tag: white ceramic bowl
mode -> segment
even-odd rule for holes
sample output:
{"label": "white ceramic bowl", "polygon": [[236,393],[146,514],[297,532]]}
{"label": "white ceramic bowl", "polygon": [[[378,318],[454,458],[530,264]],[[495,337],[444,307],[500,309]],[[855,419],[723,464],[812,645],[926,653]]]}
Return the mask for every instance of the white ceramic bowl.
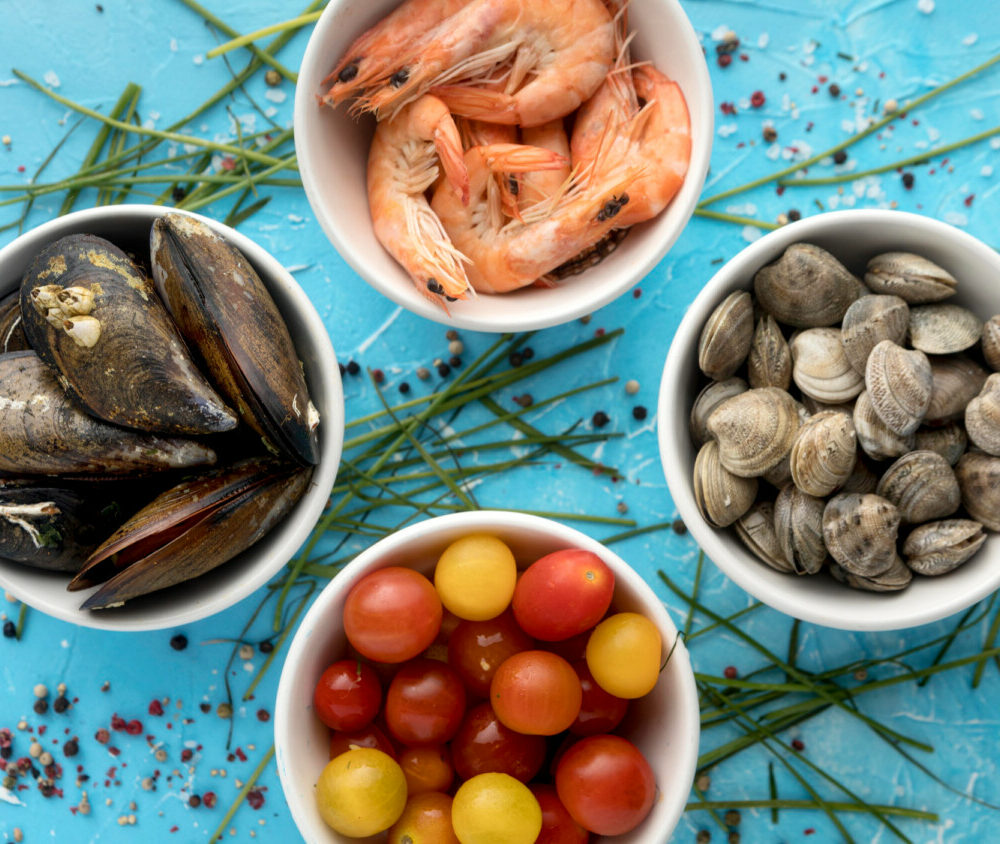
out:
{"label": "white ceramic bowl", "polygon": [[714,529],[700,515],[693,496],[692,475],[696,451],[689,434],[689,413],[700,384],[696,350],[702,326],[715,306],[734,289],[751,289],[755,271],[776,259],[792,242],[810,242],[825,248],[861,278],[868,258],[885,251],[907,251],[921,254],[953,274],[958,281],[957,295],[946,300],[970,308],[983,319],[1000,312],[1000,255],[965,232],[931,218],[904,212],[876,210],[849,210],[821,214],[785,226],[754,242],[725,264],[704,287],[683,317],[667,356],[660,387],[658,433],[661,458],[669,487],[680,515],[705,553],[733,580],[759,600],[791,616],[825,626],[851,630],[888,630],[912,627],[941,619],[966,608],[1000,587],[1000,537],[992,534],[974,558],[952,573],[935,578],[916,576],[906,589],[893,593],[873,593],[849,589],[824,573],[811,578],[778,573],[758,560],[743,544],[733,529]]}
{"label": "white ceramic bowl", "polygon": [[474,299],[449,304],[450,316],[418,292],[409,277],[376,240],[370,220],[366,190],[366,160],[374,125],[370,118],[355,122],[343,105],[336,110],[318,105],[317,95],[325,91],[321,83],[353,40],[398,4],[399,0],[373,0],[364,4],[351,0],[331,0],[313,31],[299,71],[294,114],[295,141],[299,167],[308,199],[319,223],[341,256],[366,282],[398,304],[429,319],[457,327],[490,332],[533,330],[560,324],[589,313],[617,298],[649,273],[676,240],[692,215],[708,169],[713,135],[713,103],[711,85],[701,45],[678,0],[632,0],[629,6],[629,26],[637,33],[632,47],[635,57],[653,61],[657,68],[678,82],[686,98],[691,118],[692,156],[686,182],[669,207],[654,220],[634,227],[620,247],[600,264],[552,289],[530,288],[502,295],[479,295]]}
{"label": "white ceramic bowl", "polygon": [[[134,600],[123,607],[95,612],[78,609],[91,591],[67,592],[68,574],[43,571],[0,559],[0,587],[36,609],[73,624],[117,631],[156,630],[193,622],[223,610],[260,588],[282,568],[306,539],[324,508],[336,475],[343,440],[344,408],[339,370],[332,345],[322,321],[303,290],[278,261],[250,239],[230,228],[205,217],[198,217],[243,252],[260,275],[284,317],[304,367],[311,397],[320,414],[320,462],[314,472],[310,487],[286,518],[258,543],[220,567],[188,583]],[[127,251],[148,256],[149,231],[154,220],[171,209],[149,205],[120,205],[81,210],[38,226],[0,250],[0,297],[16,289],[32,258],[47,244],[70,233],[89,233],[104,237]]]}
{"label": "white ceramic bowl", "polygon": [[[507,511],[475,511],[448,515],[423,521],[384,538],[359,555],[326,587],[305,616],[291,644],[280,679],[275,710],[276,757],[283,790],[298,828],[308,844],[349,844],[358,840],[339,835],[323,823],[315,804],[314,786],[329,757],[329,731],[313,713],[313,690],[324,668],[344,655],[346,644],[341,617],[346,595],[358,580],[372,571],[390,565],[409,565],[429,575],[443,549],[457,538],[476,531],[496,534],[511,547],[521,569],[542,555],[562,548],[577,547],[597,553],[616,575],[614,609],[640,612],[657,624],[664,643],[664,658],[679,634],[660,601],[645,581],[619,557],[581,532],[548,519]],[[700,723],[697,695],[687,649],[679,640],[653,692],[634,702],[620,731],[640,747],[653,767],[659,796],[646,820],[632,833],[611,839],[595,836],[593,842],[613,841],[622,844],[661,844],[666,841],[684,809],[691,787],[697,756]],[[386,835],[365,840],[385,841]]]}

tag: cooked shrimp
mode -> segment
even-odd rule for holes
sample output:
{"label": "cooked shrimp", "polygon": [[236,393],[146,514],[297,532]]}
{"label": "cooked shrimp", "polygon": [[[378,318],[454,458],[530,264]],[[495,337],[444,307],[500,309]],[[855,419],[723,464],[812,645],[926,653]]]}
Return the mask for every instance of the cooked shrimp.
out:
{"label": "cooked shrimp", "polygon": [[537,127],[529,127],[522,130],[521,139],[524,144],[548,149],[559,154],[565,158],[566,164],[558,169],[531,172],[523,174],[520,179],[520,189],[518,195],[518,206],[523,209],[528,209],[543,201],[556,200],[569,187],[571,171],[570,156],[571,154],[569,140],[561,117]]}
{"label": "cooked shrimp", "polygon": [[[461,134],[464,150],[476,146],[483,146],[497,144],[515,144],[518,140],[518,132],[516,126],[480,121],[459,117],[455,120]],[[496,181],[503,210],[509,216],[519,216],[518,197],[520,186],[518,174],[497,172],[493,175]],[[568,148],[564,153],[568,167],[569,153]]]}
{"label": "cooked shrimp", "polygon": [[440,100],[427,95],[406,106],[391,120],[378,123],[369,154],[367,178],[369,204],[376,237],[383,246],[406,270],[421,294],[440,304],[442,296],[452,299],[464,297],[470,289],[464,266],[464,257],[454,248],[440,222],[429,206],[424,194],[437,178],[439,162],[459,202],[469,199],[469,183],[458,130],[447,108]]}

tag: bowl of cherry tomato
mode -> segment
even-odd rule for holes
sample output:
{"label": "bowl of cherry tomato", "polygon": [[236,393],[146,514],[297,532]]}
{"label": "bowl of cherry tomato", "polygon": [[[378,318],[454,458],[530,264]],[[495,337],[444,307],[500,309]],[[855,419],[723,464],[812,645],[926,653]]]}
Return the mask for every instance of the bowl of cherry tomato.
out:
{"label": "bowl of cherry tomato", "polygon": [[307,842],[341,844],[361,840],[394,844],[514,844],[540,842],[659,844],[668,839],[688,800],[697,757],[699,730],[698,700],[688,654],[659,597],[625,561],[585,534],[551,520],[509,511],[474,511],[433,518],[391,534],[357,556],[320,594],[297,630],[282,671],[275,710],[276,757],[283,790],[297,826]]}

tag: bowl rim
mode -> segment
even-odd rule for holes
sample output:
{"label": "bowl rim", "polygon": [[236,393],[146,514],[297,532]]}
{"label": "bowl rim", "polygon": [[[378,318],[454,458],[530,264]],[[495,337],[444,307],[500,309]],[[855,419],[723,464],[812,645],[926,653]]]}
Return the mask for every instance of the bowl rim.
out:
{"label": "bowl rim", "polygon": [[[669,470],[668,466],[685,467],[687,458],[683,450],[675,447],[668,421],[683,413],[685,430],[690,407],[671,407],[684,352],[699,340],[703,318],[721,298],[721,293],[740,278],[746,290],[755,271],[766,263],[774,249],[780,251],[792,243],[863,227],[877,227],[888,221],[916,227],[933,237],[953,240],[964,250],[1000,268],[1000,255],[972,235],[935,218],[895,209],[848,209],[820,213],[786,225],[759,238],[728,260],[707,282],[687,308],[675,334],[666,357],[659,386],[657,434],[662,468],[670,493],[685,524],[706,556],[726,575],[747,592],[769,606],[792,617],[826,627],[854,631],[885,631],[906,629],[937,621],[968,608],[1000,587],[1000,566],[963,593],[943,597],[937,605],[918,612],[902,602],[883,601],[878,613],[852,614],[834,600],[825,606],[815,602],[804,607],[795,589],[772,590],[722,541],[723,532],[712,527],[702,518],[694,499],[692,486],[680,468]],[[743,553],[744,559],[756,562],[748,551]]]}
{"label": "bowl rim", "polygon": [[[691,135],[702,140],[701,146],[693,146],[687,174],[681,189],[661,215],[677,207],[679,221],[631,271],[624,273],[619,284],[604,284],[585,295],[568,298],[569,304],[554,314],[538,315],[526,307],[516,318],[496,318],[487,307],[470,313],[462,309],[451,314],[424,297],[409,298],[403,295],[395,278],[385,279],[379,274],[368,270],[365,253],[350,239],[342,235],[329,216],[323,213],[323,191],[308,163],[321,153],[317,141],[305,128],[310,119],[309,112],[317,108],[317,97],[311,81],[325,78],[330,61],[322,52],[320,42],[346,4],[342,0],[333,0],[326,7],[311,31],[299,69],[299,83],[296,87],[293,117],[296,150],[303,187],[314,216],[335,250],[361,280],[405,310],[450,327],[495,333],[541,329],[563,324],[591,313],[619,298],[644,279],[665,256],[690,222],[708,174],[714,137],[714,96],[708,68],[698,36],[679,0],[656,0],[674,20],[676,36],[697,57],[692,64],[695,81],[693,85],[705,99],[699,121],[692,120]],[[479,297],[502,296],[507,294],[478,294]],[[654,220],[639,225],[653,225]]]}
{"label": "bowl rim", "polygon": [[[655,622],[659,628],[673,634],[673,650],[668,663],[680,690],[679,699],[670,717],[677,719],[679,740],[672,747],[674,760],[689,786],[666,795],[658,791],[658,803],[667,802],[666,821],[673,832],[685,808],[696,769],[700,736],[700,710],[690,655],[665,605],[642,576],[617,554],[596,540],[573,528],[551,519],[510,510],[480,510],[451,513],[416,522],[379,540],[360,553],[327,584],[305,614],[296,631],[282,666],[274,708],[275,755],[282,789],[299,831],[307,841],[316,841],[307,834],[313,825],[305,810],[305,801],[312,799],[312,792],[302,793],[296,789],[285,751],[295,730],[293,714],[301,710],[303,702],[294,696],[293,677],[315,635],[321,635],[324,617],[372,564],[385,559],[384,565],[405,564],[393,561],[397,550],[411,541],[458,528],[466,532],[528,529],[546,534],[570,547],[584,548],[614,562],[616,581],[625,581],[632,591],[649,596]],[[662,830],[643,835],[643,843],[656,844],[662,840]]]}
{"label": "bowl rim", "polygon": [[323,510],[335,480],[343,444],[345,413],[342,385],[332,342],[318,313],[306,293],[286,268],[263,247],[245,235],[218,221],[190,211],[149,204],[122,204],[81,209],[42,223],[26,231],[0,249],[0,267],[9,255],[34,245],[36,253],[46,243],[93,223],[100,226],[117,225],[124,227],[146,221],[149,226],[154,219],[169,213],[183,214],[201,220],[239,249],[270,281],[265,281],[269,289],[280,288],[282,298],[287,298],[306,327],[317,361],[331,361],[330,366],[317,366],[310,376],[321,385],[333,417],[324,436],[324,454],[314,471],[308,489],[296,505],[294,523],[284,520],[268,535],[275,538],[283,525],[287,531],[270,553],[277,563],[253,571],[231,583],[219,584],[209,597],[194,601],[186,608],[158,607],[154,618],[147,618],[141,609],[117,616],[113,611],[93,612],[67,609],[9,583],[4,570],[0,567],[0,587],[28,605],[50,616],[77,626],[116,632],[128,632],[162,630],[198,621],[223,611],[254,592],[279,572],[310,534]]}

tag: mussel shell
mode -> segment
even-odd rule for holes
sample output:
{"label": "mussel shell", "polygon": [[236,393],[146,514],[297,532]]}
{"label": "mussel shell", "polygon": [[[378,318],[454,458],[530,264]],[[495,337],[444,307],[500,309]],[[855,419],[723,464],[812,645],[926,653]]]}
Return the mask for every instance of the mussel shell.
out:
{"label": "mussel shell", "polygon": [[[152,284],[124,252],[100,237],[73,233],[50,244],[34,258],[22,281],[20,301],[24,330],[35,352],[55,370],[71,395],[92,414],[108,422],[150,432],[173,434],[209,434],[230,430],[238,424],[235,416],[197,370],[176,328],[156,294]],[[89,300],[81,318],[91,321],[97,335],[92,345],[80,345],[66,329],[76,308],[72,302],[50,319],[39,307],[41,291],[87,291]]]}
{"label": "mussel shell", "polygon": [[1000,313],[993,316],[984,323],[981,345],[984,358],[991,369],[995,371],[1000,371]]}
{"label": "mussel shell", "polygon": [[217,388],[233,403],[242,419],[261,436],[270,451],[287,455],[301,464],[314,465],[318,462],[317,413],[310,399],[295,347],[279,310],[248,259],[209,227],[191,216],[170,213],[155,220],[151,233],[152,268],[156,287],[186,339],[198,349]]}
{"label": "mussel shell", "polygon": [[732,376],[744,362],[750,349],[754,330],[753,305],[750,294],[745,291],[733,291],[713,311],[704,325],[699,339],[698,364],[703,373],[714,380],[724,380]]}
{"label": "mussel shell", "polygon": [[994,373],[989,376],[978,395],[970,401],[965,411],[965,428],[971,442],[980,449],[994,456],[1000,456],[1000,373]]}
{"label": "mussel shell", "polygon": [[19,291],[15,291],[0,299],[0,353],[28,350],[31,348],[23,329],[19,302],[20,296]]}
{"label": "mussel shell", "polygon": [[923,524],[914,529],[907,537],[903,545],[902,552],[910,569],[918,574],[935,576],[948,573],[970,559],[987,540],[981,523],[966,519],[951,519]]}
{"label": "mussel shell", "polygon": [[200,442],[181,438],[165,437],[111,425],[81,411],[35,352],[16,352],[0,356],[0,473],[59,475],[97,474],[102,475],[138,474],[212,464],[216,458],[214,451]]}
{"label": "mussel shell", "polygon": [[925,417],[930,403],[933,384],[932,372],[929,360],[923,352],[905,349],[888,339],[877,344],[870,354],[866,365],[865,384],[875,412],[890,430],[901,436],[913,435]]}
{"label": "mussel shell", "polygon": [[970,451],[963,455],[955,467],[955,473],[959,483],[963,506],[971,517],[993,531],[1000,531],[1000,458],[980,452]]}
{"label": "mussel shell", "polygon": [[874,256],[869,262],[864,280],[872,292],[899,296],[911,305],[940,301],[954,294],[957,282],[948,272],[927,259],[913,253],[891,252]]}
{"label": "mussel shell", "polygon": [[823,536],[827,549],[836,562],[852,574],[869,578],[874,577],[888,570],[896,559],[896,540],[901,516],[895,505],[880,496],[872,494],[840,493],[828,500],[823,514]]}
{"label": "mussel shell", "polygon": [[982,334],[982,322],[973,312],[954,304],[930,304],[911,308],[908,332],[910,345],[928,354],[943,355],[957,353],[968,349],[978,343]]}
{"label": "mussel shell", "polygon": [[961,502],[961,495],[955,473],[945,458],[933,451],[913,451],[902,456],[887,468],[879,483],[875,493],[895,504],[904,523],[916,524],[949,516],[957,510]]}

